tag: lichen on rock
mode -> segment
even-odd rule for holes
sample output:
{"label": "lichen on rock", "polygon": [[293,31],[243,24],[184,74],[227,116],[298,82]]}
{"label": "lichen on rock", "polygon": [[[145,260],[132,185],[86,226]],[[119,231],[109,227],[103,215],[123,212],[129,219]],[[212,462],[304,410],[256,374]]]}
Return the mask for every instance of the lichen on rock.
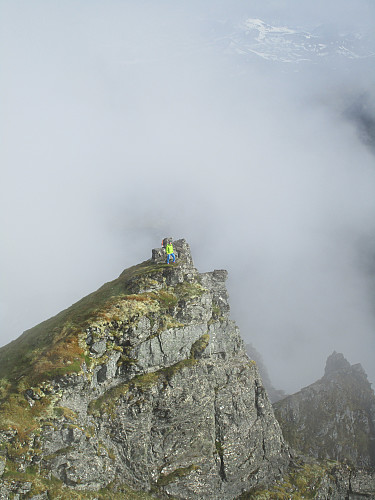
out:
{"label": "lichen on rock", "polygon": [[[195,269],[189,246],[185,240],[173,241],[177,263],[167,265],[163,248],[153,249],[151,259],[126,270],[117,278],[54,317],[26,332],[16,341],[0,350],[0,498],[139,499],[159,498],[232,500],[272,490],[272,485],[293,483],[291,487],[316,493],[318,487],[323,495],[332,487],[329,472],[325,483],[314,480],[318,465],[298,469],[294,456],[284,438],[255,363],[248,358],[237,325],[230,318],[229,296],[225,285],[227,273],[224,269],[202,274]],[[338,468],[337,476],[343,492],[366,476],[370,492],[372,477],[353,470],[349,476]]]}
{"label": "lichen on rock", "polygon": [[[289,464],[289,454],[256,368],[247,358],[238,329],[229,316],[229,301],[225,283],[227,272],[221,270],[200,274],[194,266],[189,247],[185,240],[173,241],[177,262],[167,266],[162,249],[153,250],[151,260],[124,271],[120,277],[40,327],[36,327],[26,338],[53,334],[50,350],[55,349],[54,342],[77,344],[77,356],[73,359],[66,357],[58,375],[42,373],[36,380],[26,371],[21,393],[19,383],[10,376],[10,382],[16,389],[0,410],[4,412],[7,405],[22,403],[33,423],[28,429],[19,418],[15,433],[4,435],[2,443],[7,450],[3,464],[4,487],[15,494],[14,480],[30,478],[25,471],[34,466],[35,476],[29,481],[30,493],[53,491],[49,481],[58,482],[60,488],[79,491],[82,497],[106,488],[114,492],[120,488],[130,488],[143,494],[169,495],[174,498],[210,498],[232,499],[250,487],[274,480]],[[3,432],[7,432],[11,419],[3,422]],[[80,369],[69,370],[74,361]],[[46,346],[45,357],[51,356]],[[39,367],[44,359],[38,359]]]}

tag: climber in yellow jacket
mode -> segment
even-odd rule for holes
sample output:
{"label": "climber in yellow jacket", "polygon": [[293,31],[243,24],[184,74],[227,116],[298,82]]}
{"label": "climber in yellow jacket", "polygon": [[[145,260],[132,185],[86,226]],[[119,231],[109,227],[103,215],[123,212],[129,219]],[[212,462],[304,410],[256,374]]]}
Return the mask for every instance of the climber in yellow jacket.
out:
{"label": "climber in yellow jacket", "polygon": [[171,242],[169,243],[168,243],[166,247],[167,259],[167,264],[169,264],[170,257],[172,256],[173,258],[173,262],[175,262],[175,256],[173,246]]}

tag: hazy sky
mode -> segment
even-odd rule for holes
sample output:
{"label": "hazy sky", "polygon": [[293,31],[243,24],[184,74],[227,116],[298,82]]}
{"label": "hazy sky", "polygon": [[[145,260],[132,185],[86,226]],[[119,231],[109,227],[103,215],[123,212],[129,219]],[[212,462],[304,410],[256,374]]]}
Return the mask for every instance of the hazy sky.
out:
{"label": "hazy sky", "polygon": [[[0,0],[0,29],[1,245],[0,345],[4,345],[30,327],[46,319],[120,274],[123,269],[149,258],[164,236],[187,239],[200,272],[228,268],[232,313],[245,340],[252,343],[261,354],[276,388],[292,392],[322,376],[327,356],[335,350],[343,353],[351,363],[361,362],[371,381],[375,383],[375,248],[374,235],[375,207],[375,90],[374,50],[375,6],[372,0],[304,2],[293,0],[263,2],[241,1],[54,1]],[[230,41],[248,18],[258,18],[275,26],[308,31],[316,29],[332,42],[345,35],[366,48],[359,59],[336,55],[305,63],[281,63],[235,52]]]}

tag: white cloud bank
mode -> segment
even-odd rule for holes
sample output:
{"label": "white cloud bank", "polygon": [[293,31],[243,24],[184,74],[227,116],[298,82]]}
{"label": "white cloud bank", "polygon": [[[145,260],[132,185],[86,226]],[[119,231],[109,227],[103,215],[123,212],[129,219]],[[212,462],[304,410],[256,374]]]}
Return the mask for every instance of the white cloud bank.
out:
{"label": "white cloud bank", "polygon": [[2,345],[118,275],[124,268],[148,258],[163,236],[185,237],[191,245],[198,270],[228,269],[233,316],[245,337],[261,352],[275,386],[292,392],[322,376],[326,357],[334,350],[341,351],[352,363],[360,362],[374,382],[374,222],[375,218],[372,91],[375,78],[371,62],[338,59],[328,64],[290,67],[236,56],[226,49],[226,37],[244,19],[264,16],[265,22],[309,28],[324,22],[332,35],[340,28],[366,34],[371,30],[372,2],[333,2],[301,6],[301,2],[270,2],[266,9],[261,3],[216,2],[180,4],[169,2],[2,2],[1,58],[3,68],[1,112],[3,177],[1,199],[2,248],[1,339]]}

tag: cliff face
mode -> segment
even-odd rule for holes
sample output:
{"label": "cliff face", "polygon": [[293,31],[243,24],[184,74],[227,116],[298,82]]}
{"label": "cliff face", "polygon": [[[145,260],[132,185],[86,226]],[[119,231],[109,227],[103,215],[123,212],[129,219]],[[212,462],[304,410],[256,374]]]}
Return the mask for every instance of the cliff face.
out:
{"label": "cliff face", "polygon": [[314,457],[345,461],[360,467],[375,467],[375,396],[367,377],[361,365],[351,365],[341,354],[334,352],[327,360],[324,376],[320,380],[298,392],[274,404],[275,413],[281,425],[285,437],[293,448]]}
{"label": "cliff face", "polygon": [[152,496],[180,498],[234,499],[241,493],[279,479],[288,467],[290,455],[254,362],[248,358],[235,323],[229,319],[228,295],[225,287],[226,271],[199,274],[194,267],[189,248],[184,239],[174,242],[177,264],[166,265],[163,250],[155,249],[151,260],[125,271],[120,277],[53,318],[24,334],[15,342],[0,350],[1,375],[0,438],[0,495],[20,494],[30,498],[58,498],[68,487],[70,498],[93,498],[89,491],[95,491],[95,498],[148,498]]}
{"label": "cliff face", "polygon": [[373,465],[374,396],[363,371],[336,354],[329,358],[325,375],[319,382],[277,403],[275,408],[286,437],[294,447],[311,456],[302,458],[291,452],[283,437],[255,363],[247,355],[237,327],[229,317],[228,293],[225,286],[226,270],[198,274],[185,239],[174,242],[177,264],[166,265],[164,249],[154,249],[150,260],[126,270],[119,277],[52,318],[24,333],[19,339],[0,349],[0,499],[148,499],[155,498],[229,500],[292,498],[340,499],[345,498],[375,498],[375,472],[335,462],[318,462],[312,457],[347,458],[362,466]]}

